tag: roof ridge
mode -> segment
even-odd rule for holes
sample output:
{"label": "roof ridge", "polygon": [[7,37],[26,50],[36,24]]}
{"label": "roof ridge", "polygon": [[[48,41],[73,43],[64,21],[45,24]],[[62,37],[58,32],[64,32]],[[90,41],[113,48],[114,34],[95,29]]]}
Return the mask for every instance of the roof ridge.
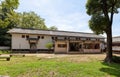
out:
{"label": "roof ridge", "polygon": [[112,38],[119,38],[120,36],[115,36]]}
{"label": "roof ridge", "polygon": [[9,29],[8,33],[22,33],[35,34],[40,34],[53,35],[66,36],[75,36],[79,37],[77,36],[86,37],[90,37],[101,38],[105,38],[101,35],[96,35],[95,33],[91,33],[79,32],[66,31],[52,30],[48,30],[36,29],[30,28],[32,29],[28,28],[14,28],[10,30]]}
{"label": "roof ridge", "polygon": [[[49,31],[58,32],[62,32],[73,33],[77,33],[90,34],[96,34],[94,33],[81,32],[70,31],[58,30],[51,30],[39,29],[31,28],[27,28],[15,27],[15,28],[20,29],[25,29],[32,30],[36,30]],[[14,29],[14,28],[13,28],[13,29]]]}

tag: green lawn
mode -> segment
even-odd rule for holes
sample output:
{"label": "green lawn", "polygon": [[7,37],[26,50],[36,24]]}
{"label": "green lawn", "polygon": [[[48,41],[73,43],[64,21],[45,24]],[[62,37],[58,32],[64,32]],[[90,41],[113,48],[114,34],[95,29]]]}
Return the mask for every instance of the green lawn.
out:
{"label": "green lawn", "polygon": [[67,56],[69,57],[53,58],[47,58],[31,57],[12,57],[10,61],[0,60],[0,75],[6,75],[12,77],[120,77],[120,64],[107,64],[103,63],[101,59],[97,59],[97,58],[91,56],[86,58],[84,56],[82,60],[81,58],[83,57],[77,56]]}

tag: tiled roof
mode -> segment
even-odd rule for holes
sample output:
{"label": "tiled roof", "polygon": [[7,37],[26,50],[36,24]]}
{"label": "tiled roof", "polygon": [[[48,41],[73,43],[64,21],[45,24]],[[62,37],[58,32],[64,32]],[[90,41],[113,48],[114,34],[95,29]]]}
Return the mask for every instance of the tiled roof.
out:
{"label": "tiled roof", "polygon": [[120,42],[120,36],[116,36],[114,37],[113,38],[113,42]]}
{"label": "tiled roof", "polygon": [[46,35],[59,36],[67,36],[80,37],[85,37],[98,38],[105,38],[103,36],[94,34],[95,33],[91,33],[77,32],[63,31],[47,30],[43,30],[33,29],[19,28],[12,28],[14,29],[10,29],[8,32],[8,33],[13,34],[14,33],[19,34],[17,33],[24,34],[35,34]]}
{"label": "tiled roof", "polygon": [[115,38],[120,38],[120,36],[114,36],[116,37],[112,37]]}

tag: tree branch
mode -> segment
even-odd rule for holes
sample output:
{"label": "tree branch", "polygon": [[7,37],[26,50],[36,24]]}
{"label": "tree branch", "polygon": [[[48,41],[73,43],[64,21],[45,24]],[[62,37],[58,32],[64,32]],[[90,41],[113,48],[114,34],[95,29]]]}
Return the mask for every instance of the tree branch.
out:
{"label": "tree branch", "polygon": [[116,2],[115,1],[112,5],[111,13],[110,20],[110,26],[112,26],[114,13],[114,7]]}
{"label": "tree branch", "polygon": [[107,5],[108,7],[107,2],[107,0],[101,0],[102,4],[102,7],[103,13],[109,22],[110,20],[108,13],[108,10]]}

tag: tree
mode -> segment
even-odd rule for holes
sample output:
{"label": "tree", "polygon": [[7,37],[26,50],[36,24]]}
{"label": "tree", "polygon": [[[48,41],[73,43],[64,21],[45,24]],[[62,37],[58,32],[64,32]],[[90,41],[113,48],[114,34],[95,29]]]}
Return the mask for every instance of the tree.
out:
{"label": "tree", "polygon": [[[47,29],[47,28],[44,22],[44,19],[37,15],[36,13],[32,12],[24,12],[22,13],[18,13],[20,14],[13,16],[16,17],[15,19],[14,17],[14,19],[15,23],[16,21],[17,27],[28,28],[42,29]],[[16,18],[19,20],[15,20]]]}
{"label": "tree", "polygon": [[10,20],[8,14],[11,15],[13,14],[11,13],[16,13],[14,10],[18,8],[19,2],[18,0],[3,0],[0,5],[0,20],[3,22],[0,22],[4,24],[0,25],[0,27],[9,27],[7,26],[11,27],[14,26],[13,22]]}
{"label": "tree", "polygon": [[120,0],[87,0],[86,6],[87,12],[87,14],[91,16],[91,18],[89,22],[89,25],[90,29],[94,30],[92,31],[98,34],[105,33],[106,33],[107,37],[107,52],[106,57],[104,61],[108,63],[112,62],[113,61],[112,56],[113,58],[112,51],[112,28],[113,18],[115,13],[118,13],[118,8],[120,8]]}
{"label": "tree", "polygon": [[52,26],[47,29],[51,30],[57,30],[59,29],[55,26]]}
{"label": "tree", "polygon": [[17,0],[2,0],[0,4],[0,46],[10,46],[10,36],[11,35],[7,34],[7,32],[10,28],[14,27],[14,24],[9,17],[8,14],[11,15],[13,14],[11,13],[17,13],[13,10],[17,9],[18,5],[19,5],[19,1]]}

